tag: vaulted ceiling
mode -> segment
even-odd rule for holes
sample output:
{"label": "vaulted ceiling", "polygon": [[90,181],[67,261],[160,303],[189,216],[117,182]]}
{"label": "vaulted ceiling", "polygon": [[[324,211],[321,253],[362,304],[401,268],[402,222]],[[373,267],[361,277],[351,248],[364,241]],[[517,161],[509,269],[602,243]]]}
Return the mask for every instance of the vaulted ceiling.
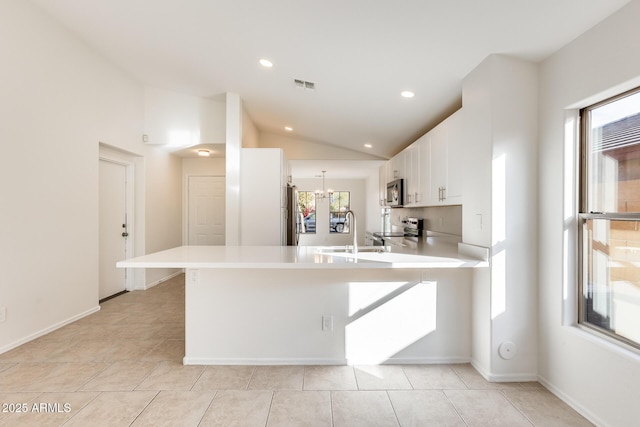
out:
{"label": "vaulted ceiling", "polygon": [[[207,98],[230,92],[237,93],[243,100],[245,109],[260,131],[292,135],[298,138],[348,148],[388,159],[461,106],[461,80],[489,54],[499,53],[534,61],[542,60],[621,7],[630,0],[407,0],[395,1],[349,0],[336,1],[278,0],[32,0],[102,55],[132,75],[143,84]],[[313,83],[314,89],[299,87],[295,79]],[[259,64],[260,59],[269,59],[274,66],[268,69]],[[403,98],[400,93],[407,90],[416,94],[413,98]]]}

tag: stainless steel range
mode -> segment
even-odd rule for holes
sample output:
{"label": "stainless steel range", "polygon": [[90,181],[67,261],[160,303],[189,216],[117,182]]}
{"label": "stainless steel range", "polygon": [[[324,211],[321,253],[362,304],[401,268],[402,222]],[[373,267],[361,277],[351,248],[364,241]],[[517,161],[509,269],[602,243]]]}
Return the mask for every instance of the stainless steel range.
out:
{"label": "stainless steel range", "polygon": [[394,231],[376,232],[373,233],[374,246],[385,246],[390,243],[393,244],[395,238],[396,245],[400,238],[418,238],[421,236],[424,226],[424,219],[408,217],[402,220],[403,225],[403,229]]}

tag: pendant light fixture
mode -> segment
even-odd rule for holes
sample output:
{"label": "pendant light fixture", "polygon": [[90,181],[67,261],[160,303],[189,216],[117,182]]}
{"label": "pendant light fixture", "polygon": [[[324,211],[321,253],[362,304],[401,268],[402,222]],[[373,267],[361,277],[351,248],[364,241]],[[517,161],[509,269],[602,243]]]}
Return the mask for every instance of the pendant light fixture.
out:
{"label": "pendant light fixture", "polygon": [[[322,173],[321,178],[322,176],[322,190],[316,190],[315,193],[316,200],[329,198],[333,194],[333,190],[329,189],[325,189],[325,175],[326,171],[323,170]],[[320,175],[317,175],[317,177],[320,177]]]}

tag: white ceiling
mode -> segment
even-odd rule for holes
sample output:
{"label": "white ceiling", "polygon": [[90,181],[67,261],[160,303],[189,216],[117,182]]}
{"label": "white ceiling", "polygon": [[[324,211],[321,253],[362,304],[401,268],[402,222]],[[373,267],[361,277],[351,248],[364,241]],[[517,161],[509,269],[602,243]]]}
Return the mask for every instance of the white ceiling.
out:
{"label": "white ceiling", "polygon": [[289,160],[291,170],[291,174],[294,179],[294,183],[299,179],[317,178],[324,169],[326,179],[364,179],[373,176],[377,176],[380,166],[385,162],[382,160]]}
{"label": "white ceiling", "polygon": [[[398,1],[352,0],[344,1],[272,0],[32,0],[60,21],[89,45],[144,84],[203,97],[215,97],[226,92],[235,92],[243,99],[245,109],[261,132],[284,133],[283,126],[292,126],[296,137],[352,149],[389,158],[461,106],[461,80],[490,53],[501,53],[535,61],[545,58],[625,4],[630,0],[404,0]],[[293,79],[312,81],[317,85],[313,92],[294,87]],[[258,65],[259,58],[269,58],[275,65],[266,70]],[[413,90],[417,95],[410,100],[400,97],[401,90]]]}

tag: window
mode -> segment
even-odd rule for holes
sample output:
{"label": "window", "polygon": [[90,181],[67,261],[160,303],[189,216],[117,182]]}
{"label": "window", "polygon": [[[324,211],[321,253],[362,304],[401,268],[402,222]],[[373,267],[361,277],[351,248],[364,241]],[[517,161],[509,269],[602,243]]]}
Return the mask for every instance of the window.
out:
{"label": "window", "polygon": [[303,233],[316,233],[316,227],[315,193],[310,191],[298,191],[298,201],[303,223],[301,229]]}
{"label": "window", "polygon": [[330,196],[330,213],[329,211],[330,224],[329,228],[331,233],[349,233],[349,225],[346,219],[346,214],[350,207],[350,193],[346,191],[335,191]]}
{"label": "window", "polygon": [[581,140],[579,226],[580,261],[579,282],[579,323],[634,346],[640,348],[640,88],[581,110]]}

